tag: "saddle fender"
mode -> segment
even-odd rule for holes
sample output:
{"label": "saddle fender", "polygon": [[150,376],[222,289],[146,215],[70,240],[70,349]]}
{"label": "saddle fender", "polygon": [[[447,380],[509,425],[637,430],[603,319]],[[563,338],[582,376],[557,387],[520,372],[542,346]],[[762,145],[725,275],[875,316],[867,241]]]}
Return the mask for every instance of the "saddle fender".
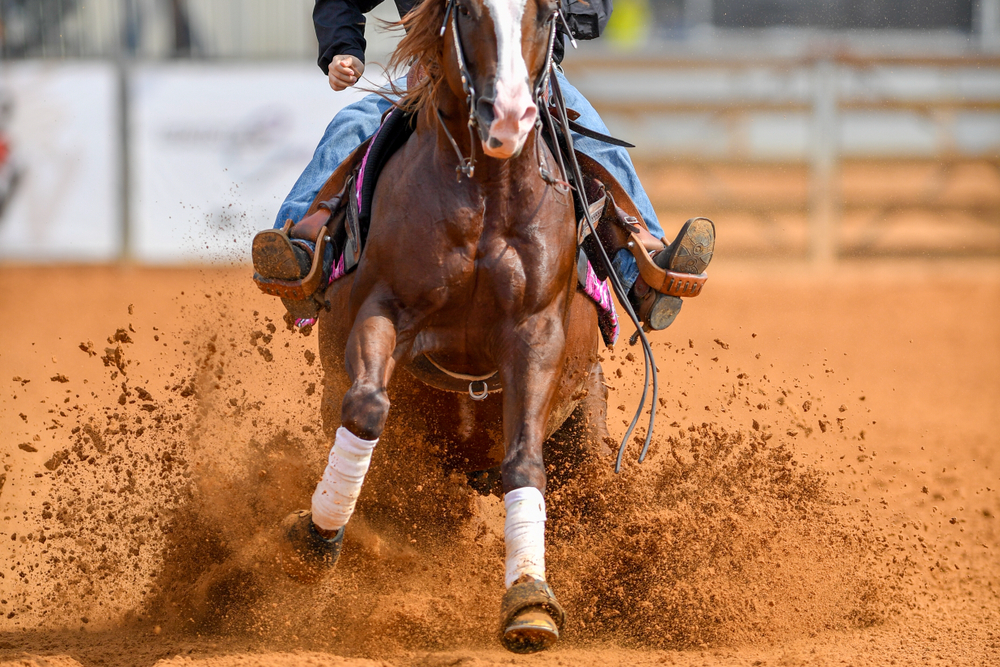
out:
{"label": "saddle fender", "polygon": [[706,278],[705,274],[696,276],[663,269],[654,262],[649,253],[664,250],[668,245],[664,239],[658,239],[650,233],[636,206],[624,189],[610,173],[594,159],[577,151],[576,155],[584,177],[589,201],[601,203],[601,198],[605,199],[596,225],[597,239],[593,239],[588,226],[582,221],[580,233],[581,246],[589,258],[596,274],[603,281],[607,276],[594,243],[601,242],[610,258],[623,249],[629,251],[635,258],[640,275],[651,288],[660,293],[681,297],[693,297],[699,294]]}
{"label": "saddle fender", "polygon": [[[610,258],[621,249],[628,249],[634,255],[643,249],[650,251],[657,251],[666,248],[664,240],[653,236],[631,198],[610,172],[594,159],[576,150],[576,155],[586,184],[588,200],[592,202],[599,202],[601,198],[606,196],[610,204],[603,207],[597,218],[596,231]],[[629,247],[632,233],[636,235],[641,242],[642,248]],[[591,232],[584,221],[581,231],[581,242]],[[592,261],[596,268],[599,262]]]}

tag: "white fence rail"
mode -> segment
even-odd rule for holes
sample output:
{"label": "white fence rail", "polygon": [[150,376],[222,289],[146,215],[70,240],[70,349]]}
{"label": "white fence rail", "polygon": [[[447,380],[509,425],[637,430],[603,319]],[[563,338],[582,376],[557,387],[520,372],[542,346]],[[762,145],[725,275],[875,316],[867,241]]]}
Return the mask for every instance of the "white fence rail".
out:
{"label": "white fence rail", "polygon": [[[185,61],[130,65],[103,62],[0,61],[0,233],[0,259],[23,261],[106,261],[127,256],[152,264],[245,259],[251,233],[272,223],[273,216],[335,112],[360,93],[334,94],[312,63],[212,63]],[[814,259],[827,262],[843,255],[843,216],[858,208],[870,208],[907,207],[975,215],[998,234],[994,252],[1000,253],[1000,185],[970,203],[938,195],[948,189],[938,178],[935,192],[879,201],[859,199],[843,188],[842,171],[853,162],[926,164],[944,175],[957,164],[982,163],[1000,175],[1000,58],[921,59],[822,58],[809,60],[713,61],[615,60],[611,71],[606,61],[571,57],[566,62],[567,74],[594,103],[614,133],[639,145],[634,153],[643,175],[671,165],[689,165],[707,181],[719,183],[718,170],[734,167],[800,172],[808,184],[797,199],[775,200],[714,186],[704,212],[723,217],[729,211],[751,212],[765,219],[791,209],[809,218],[807,250]],[[685,208],[684,190],[667,197],[652,196],[658,210]]]}
{"label": "white fence rail", "polygon": [[[1000,58],[983,56],[923,58],[863,58],[835,55],[802,59],[692,60],[569,60],[566,72],[602,115],[612,133],[635,143],[634,158],[648,165],[680,164],[692,167],[715,193],[709,202],[699,201],[700,210],[721,216],[730,211],[753,212],[767,220],[788,209],[808,215],[808,253],[815,261],[828,262],[844,254],[841,229],[845,212],[865,211],[871,229],[889,214],[908,209],[971,216],[983,223],[978,251],[1000,253]],[[843,185],[845,170],[864,163],[908,167],[912,173],[922,167],[925,185],[908,195],[858,196]],[[756,196],[727,191],[719,172],[740,169],[758,180],[764,171],[803,172],[808,183],[803,197],[767,202]],[[964,197],[954,196],[964,167],[986,167],[984,192]],[[681,209],[695,205],[682,195],[670,201],[653,199],[656,207]],[[866,254],[872,250],[860,242],[847,249],[853,254]],[[878,234],[870,231],[856,236],[868,238]]]}

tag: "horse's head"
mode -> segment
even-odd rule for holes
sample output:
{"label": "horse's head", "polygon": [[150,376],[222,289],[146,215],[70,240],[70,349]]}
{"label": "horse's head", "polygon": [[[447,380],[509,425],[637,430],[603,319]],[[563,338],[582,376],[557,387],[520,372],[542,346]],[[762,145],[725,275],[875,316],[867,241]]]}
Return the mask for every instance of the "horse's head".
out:
{"label": "horse's head", "polygon": [[469,77],[474,93],[473,108],[484,150],[487,155],[499,158],[508,158],[519,153],[537,118],[538,111],[534,97],[535,88],[546,65],[554,10],[559,6],[551,0],[455,0],[455,16],[449,23],[445,36],[445,72],[449,85],[456,94],[463,94],[462,75]]}
{"label": "horse's head", "polygon": [[[453,95],[471,105],[466,111],[477,127],[484,153],[495,158],[510,158],[520,152],[539,115],[534,95],[547,66],[558,0],[425,0],[403,20],[409,31],[393,58],[398,64],[416,58],[424,68],[428,77],[420,90],[412,90],[406,95],[419,107],[444,83]],[[433,25],[436,44],[431,45],[425,33]]]}

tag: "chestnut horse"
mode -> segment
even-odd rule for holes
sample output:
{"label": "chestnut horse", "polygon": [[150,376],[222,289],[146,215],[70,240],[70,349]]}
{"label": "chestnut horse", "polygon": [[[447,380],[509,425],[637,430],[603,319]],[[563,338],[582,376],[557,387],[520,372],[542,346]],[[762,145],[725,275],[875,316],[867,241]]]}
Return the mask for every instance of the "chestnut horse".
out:
{"label": "chestnut horse", "polygon": [[[355,272],[329,285],[325,297],[330,306],[319,318],[320,351],[326,378],[322,409],[326,430],[335,440],[329,467],[313,497],[312,524],[290,524],[289,536],[300,559],[333,565],[374,445],[383,432],[390,410],[390,389],[402,409],[422,416],[448,443],[470,471],[499,466],[505,505],[506,592],[501,611],[501,639],[508,649],[521,652],[539,651],[556,641],[566,615],[545,580],[544,541],[546,477],[542,445],[584,400],[597,401],[597,428],[603,430],[604,389],[597,359],[598,333],[596,306],[577,292],[577,232],[572,191],[550,175],[559,163],[538,133],[541,93],[548,88],[558,3],[550,0],[426,0],[403,19],[407,32],[391,62],[410,65],[417,72],[399,105],[416,113],[416,130],[386,165],[376,186],[366,247]],[[449,393],[425,384],[428,364],[470,386],[466,394]],[[486,429],[502,422],[502,442],[493,442]],[[322,520],[325,506],[337,516]]]}

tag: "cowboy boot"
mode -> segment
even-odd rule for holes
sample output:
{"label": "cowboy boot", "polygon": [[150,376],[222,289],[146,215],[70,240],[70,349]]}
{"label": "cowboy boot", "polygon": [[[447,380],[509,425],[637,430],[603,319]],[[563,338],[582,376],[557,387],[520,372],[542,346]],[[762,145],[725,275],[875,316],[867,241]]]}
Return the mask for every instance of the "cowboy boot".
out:
{"label": "cowboy boot", "polygon": [[272,229],[264,230],[255,235],[252,245],[252,258],[254,270],[264,278],[284,280],[300,280],[309,272],[312,262],[312,249],[305,244],[289,237],[288,231],[290,227],[287,223],[283,229]]}
{"label": "cowboy boot", "polygon": [[[675,273],[697,276],[705,272],[714,252],[715,238],[714,224],[706,218],[689,219],[683,226],[673,241],[664,250],[650,253],[653,263],[660,268]],[[678,296],[660,293],[650,287],[640,274],[629,293],[629,301],[639,318],[649,330],[661,330],[670,326],[679,313],[683,303],[682,299]]]}
{"label": "cowboy boot", "polygon": [[252,245],[252,259],[255,271],[253,280],[264,293],[280,297],[287,311],[285,318],[287,325],[306,326],[315,322],[321,302],[314,297],[329,277],[329,257],[327,252],[330,239],[327,226],[333,212],[337,209],[340,199],[336,197],[332,200],[318,203],[317,211],[294,224],[288,219],[282,228],[264,230],[255,235]]}
{"label": "cowboy boot", "polygon": [[[311,228],[317,223],[322,225],[329,216],[328,211],[320,210],[317,215],[309,216],[294,227],[289,219],[282,229],[263,230],[254,237],[252,247],[252,258],[255,271],[254,280],[265,293],[280,297],[287,311],[285,318],[287,324],[301,326],[312,323],[317,316],[320,304],[312,295],[321,286],[325,271],[313,261],[318,251],[323,251],[318,238],[316,246],[299,236],[303,233],[319,234]],[[321,226],[321,231],[327,229]]]}

